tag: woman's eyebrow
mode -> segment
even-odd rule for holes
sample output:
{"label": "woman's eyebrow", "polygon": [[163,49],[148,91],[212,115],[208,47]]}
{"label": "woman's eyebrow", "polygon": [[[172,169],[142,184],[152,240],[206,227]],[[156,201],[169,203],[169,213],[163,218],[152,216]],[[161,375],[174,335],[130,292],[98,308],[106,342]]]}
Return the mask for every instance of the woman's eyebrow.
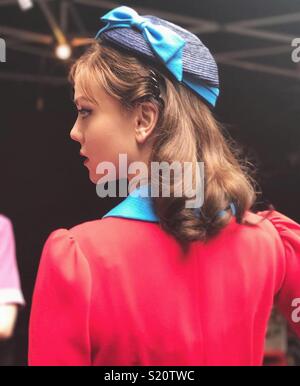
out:
{"label": "woman's eyebrow", "polygon": [[89,102],[90,102],[88,99],[82,96],[81,96],[77,98],[72,101],[77,105],[79,100],[81,99],[86,101]]}

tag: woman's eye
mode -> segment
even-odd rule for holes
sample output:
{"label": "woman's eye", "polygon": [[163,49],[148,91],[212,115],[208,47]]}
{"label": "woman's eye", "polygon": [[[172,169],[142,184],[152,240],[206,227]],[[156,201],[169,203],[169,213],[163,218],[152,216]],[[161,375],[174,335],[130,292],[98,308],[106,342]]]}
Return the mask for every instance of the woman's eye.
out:
{"label": "woman's eye", "polygon": [[87,109],[81,108],[83,109],[79,109],[77,110],[79,115],[81,115],[83,119],[89,116],[92,110],[88,109]]}

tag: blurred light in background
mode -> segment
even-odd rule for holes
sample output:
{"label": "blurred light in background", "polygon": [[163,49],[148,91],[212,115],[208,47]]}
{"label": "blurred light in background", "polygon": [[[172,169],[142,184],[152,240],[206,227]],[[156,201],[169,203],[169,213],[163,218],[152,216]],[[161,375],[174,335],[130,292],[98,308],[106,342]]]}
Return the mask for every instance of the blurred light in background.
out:
{"label": "blurred light in background", "polygon": [[31,0],[18,0],[19,5],[22,10],[24,11],[28,10],[33,7],[33,4]]}
{"label": "blurred light in background", "polygon": [[66,60],[66,59],[70,58],[71,54],[71,47],[67,44],[60,44],[56,47],[55,52],[56,56],[60,59],[62,60]]}

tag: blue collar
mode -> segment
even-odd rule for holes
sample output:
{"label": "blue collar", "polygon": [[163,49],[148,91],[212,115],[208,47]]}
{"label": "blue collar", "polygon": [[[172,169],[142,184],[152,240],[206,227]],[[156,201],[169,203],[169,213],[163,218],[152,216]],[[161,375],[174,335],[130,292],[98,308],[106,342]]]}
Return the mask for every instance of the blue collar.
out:
{"label": "blue collar", "polygon": [[[111,217],[118,217],[139,220],[151,222],[159,222],[158,218],[154,211],[152,199],[149,194],[149,185],[143,185],[132,192],[119,204],[105,214],[102,218]],[[219,211],[217,215],[222,216],[226,214],[227,209],[231,209],[233,216],[237,215],[236,214],[236,209],[234,204],[230,202],[229,206],[223,210]]]}
{"label": "blue collar", "polygon": [[154,222],[159,222],[158,218],[154,212],[153,206],[152,199],[148,193],[148,185],[143,185],[132,192],[119,204],[108,212],[101,218],[110,217],[119,217]]}

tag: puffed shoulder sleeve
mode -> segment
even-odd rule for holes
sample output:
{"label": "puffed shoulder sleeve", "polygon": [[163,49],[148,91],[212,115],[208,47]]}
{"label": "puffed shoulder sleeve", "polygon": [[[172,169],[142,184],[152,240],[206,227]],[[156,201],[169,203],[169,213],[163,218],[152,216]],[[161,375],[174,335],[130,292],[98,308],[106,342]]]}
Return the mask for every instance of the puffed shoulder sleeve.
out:
{"label": "puffed shoulder sleeve", "polygon": [[[283,253],[284,269],[280,288],[275,298],[276,304],[286,318],[290,326],[300,338],[300,224],[279,212],[273,211],[268,218],[277,230],[282,242],[283,248],[281,253]],[[265,215],[267,212],[260,212],[257,214]]]}
{"label": "puffed shoulder sleeve", "polygon": [[65,229],[58,229],[51,233],[46,242],[43,249],[34,290],[29,327],[29,353],[28,361],[30,366],[77,365],[90,365],[89,309],[91,290],[91,278],[89,265],[77,242],[69,230]]}

